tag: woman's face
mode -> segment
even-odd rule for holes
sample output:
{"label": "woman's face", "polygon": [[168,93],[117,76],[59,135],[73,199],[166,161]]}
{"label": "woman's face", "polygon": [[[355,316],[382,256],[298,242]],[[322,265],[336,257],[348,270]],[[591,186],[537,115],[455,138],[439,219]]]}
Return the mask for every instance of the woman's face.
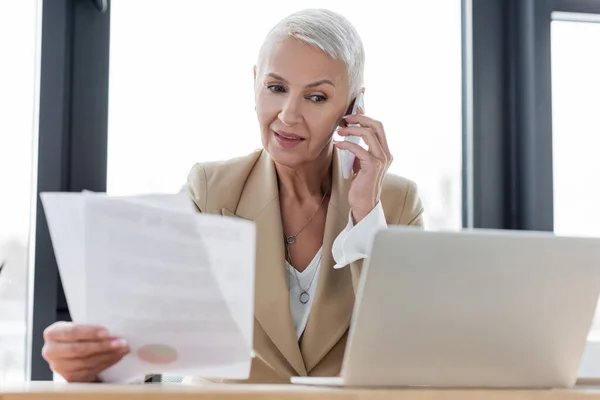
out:
{"label": "woman's face", "polygon": [[266,53],[258,72],[255,68],[255,91],[256,111],[260,126],[263,145],[275,162],[292,168],[307,163],[327,154],[331,146],[332,135],[348,106],[349,83],[345,64],[340,60],[334,60],[325,53],[293,38],[287,38],[272,44]]}

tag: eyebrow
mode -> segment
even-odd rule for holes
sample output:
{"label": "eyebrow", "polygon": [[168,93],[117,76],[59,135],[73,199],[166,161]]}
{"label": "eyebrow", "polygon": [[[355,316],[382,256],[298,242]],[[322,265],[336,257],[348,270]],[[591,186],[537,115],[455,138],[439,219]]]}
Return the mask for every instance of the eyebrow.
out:
{"label": "eyebrow", "polygon": [[[311,88],[319,86],[323,84],[328,84],[334,87],[335,87],[335,85],[331,80],[327,79],[323,79],[316,81],[305,86],[308,88]],[[273,78],[281,81],[285,83],[288,83],[286,79],[274,73],[268,73],[267,76],[269,76]]]}

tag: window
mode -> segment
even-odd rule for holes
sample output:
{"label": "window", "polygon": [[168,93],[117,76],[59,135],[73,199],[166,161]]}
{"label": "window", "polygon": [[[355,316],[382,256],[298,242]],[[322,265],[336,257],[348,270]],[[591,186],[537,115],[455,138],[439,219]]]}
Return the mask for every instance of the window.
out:
{"label": "window", "polygon": [[[553,101],[553,152],[554,174],[554,222],[555,232],[562,235],[600,236],[600,186],[596,184],[600,176],[600,159],[598,155],[600,148],[600,90],[600,54],[597,50],[600,45],[600,24],[586,22],[552,21],[552,79]],[[600,306],[589,340],[600,341]]]}
{"label": "window", "polygon": [[554,21],[552,27],[553,115],[553,142],[555,201],[554,221],[556,233],[566,234],[600,236],[600,186],[593,184],[600,177],[600,160],[597,155],[600,148],[600,84],[600,53],[596,51],[600,43],[600,24],[592,23],[561,21]]}
{"label": "window", "polygon": [[0,382],[25,380],[26,352],[28,292],[27,287],[29,258],[30,241],[35,188],[32,177],[35,170],[34,148],[37,144],[34,128],[36,82],[37,0],[0,1],[0,48],[2,52],[2,61],[0,65],[0,186],[2,193],[0,204],[0,263],[3,267],[0,273]]}
{"label": "window", "polygon": [[[114,0],[111,11],[111,39],[107,192],[120,195],[148,192],[177,192],[194,162],[230,158],[248,153],[261,146],[254,110],[252,68],[261,43],[268,31],[277,21],[298,9],[297,3],[266,0],[254,2],[234,2],[236,11],[231,13],[232,3],[205,3],[194,0],[177,0],[168,3],[156,0]],[[391,171],[417,181],[426,210],[427,228],[459,228],[461,224],[461,184],[462,140],[461,117],[461,2],[444,0],[403,2],[401,24],[396,3],[379,1],[373,3],[333,0],[306,0],[301,7],[324,7],[340,12],[354,24],[361,35],[367,52],[365,105],[368,114],[384,122],[390,146],[395,158]]]}
{"label": "window", "polygon": [[[600,54],[597,50],[600,45],[600,23],[589,22],[593,14],[587,17],[571,15],[569,20],[556,20],[552,22],[552,93],[554,211],[554,229],[557,234],[567,235],[600,237],[600,187],[596,184],[600,176],[600,159],[598,155],[600,148],[600,85]],[[598,360],[600,356],[600,307],[598,307],[588,339],[588,345],[581,365],[580,376],[587,377],[596,377],[600,375]]]}

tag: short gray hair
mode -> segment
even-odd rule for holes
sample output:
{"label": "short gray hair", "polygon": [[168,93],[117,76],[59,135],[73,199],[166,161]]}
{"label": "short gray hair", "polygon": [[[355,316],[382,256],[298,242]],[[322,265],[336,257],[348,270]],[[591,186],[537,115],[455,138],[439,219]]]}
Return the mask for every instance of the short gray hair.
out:
{"label": "short gray hair", "polygon": [[362,40],[353,25],[342,15],[326,9],[307,9],[291,14],[282,20],[270,30],[261,47],[259,53],[257,65],[259,71],[262,67],[262,63],[266,52],[271,45],[278,40],[287,37],[292,37],[323,51],[335,60],[342,60],[346,66],[348,75],[350,90],[349,97],[353,98],[358,95],[363,84],[364,74],[365,54]]}

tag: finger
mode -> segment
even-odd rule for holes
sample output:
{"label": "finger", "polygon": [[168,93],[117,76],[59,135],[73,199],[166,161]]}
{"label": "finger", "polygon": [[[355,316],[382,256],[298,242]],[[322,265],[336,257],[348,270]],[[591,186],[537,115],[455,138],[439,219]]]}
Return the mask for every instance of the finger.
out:
{"label": "finger", "polygon": [[80,370],[73,372],[68,372],[57,370],[51,367],[52,371],[53,371],[59,374],[69,383],[86,383],[95,382],[97,374],[90,370],[84,369],[86,370]]}
{"label": "finger", "polygon": [[358,158],[360,159],[361,163],[361,169],[364,169],[365,165],[369,164],[374,164],[373,159],[376,163],[381,161],[371,155],[368,150],[365,149],[359,145],[351,142],[345,141],[339,142],[334,142],[334,145],[340,149],[348,150],[352,153]]}
{"label": "finger", "polygon": [[108,368],[119,362],[132,351],[128,348],[123,350],[119,353],[113,356],[108,356],[104,358],[100,357],[96,360],[95,359],[96,365],[96,375]]}
{"label": "finger", "polygon": [[115,354],[128,348],[127,343],[122,339],[113,339],[108,340],[89,342],[74,342],[70,343],[58,342],[50,342],[43,347],[42,354],[46,360],[65,360],[83,358],[101,354]]}
{"label": "finger", "polygon": [[110,336],[108,332],[105,328],[99,326],[85,325],[78,325],[67,322],[58,322],[45,329],[44,333],[44,341],[62,342],[91,341],[101,339],[108,339]]}
{"label": "finger", "polygon": [[110,354],[100,354],[86,358],[74,359],[64,363],[62,369],[65,373],[74,374],[74,373],[87,371],[96,374],[113,365],[122,359],[125,355],[129,354],[129,350],[123,350]]}
{"label": "finger", "polygon": [[368,128],[352,126],[353,127],[339,128],[338,130],[338,134],[343,137],[348,136],[357,136],[362,138],[365,142],[374,156],[382,160],[387,161],[387,155],[384,151],[380,143],[378,138],[372,130],[373,129]]}
{"label": "finger", "polygon": [[117,363],[121,360],[129,353],[129,349],[112,354],[102,354],[87,358],[72,360],[64,363],[52,369],[59,373],[69,381],[90,381],[95,379],[101,372]]}
{"label": "finger", "polygon": [[[342,116],[337,126],[344,127],[348,126],[348,125],[345,119],[348,116],[346,115],[347,116]],[[363,108],[359,106],[358,108],[357,106],[357,114],[364,114],[364,112]]]}
{"label": "finger", "polygon": [[357,114],[351,115],[344,116],[344,120],[345,120],[347,124],[358,124],[362,127],[367,127],[372,129],[378,138],[386,154],[391,155],[388,144],[387,139],[383,125],[380,121],[375,120],[369,117],[362,114]]}
{"label": "finger", "polygon": [[[370,152],[359,145],[351,142],[345,141],[339,142],[334,142],[334,145],[340,149],[344,149],[349,151],[355,155],[356,157],[353,167],[353,171],[356,173],[360,170],[365,170],[370,169],[376,171],[378,175],[385,172],[386,165],[384,161],[377,158],[372,155]],[[357,158],[360,161],[357,164]]]}

